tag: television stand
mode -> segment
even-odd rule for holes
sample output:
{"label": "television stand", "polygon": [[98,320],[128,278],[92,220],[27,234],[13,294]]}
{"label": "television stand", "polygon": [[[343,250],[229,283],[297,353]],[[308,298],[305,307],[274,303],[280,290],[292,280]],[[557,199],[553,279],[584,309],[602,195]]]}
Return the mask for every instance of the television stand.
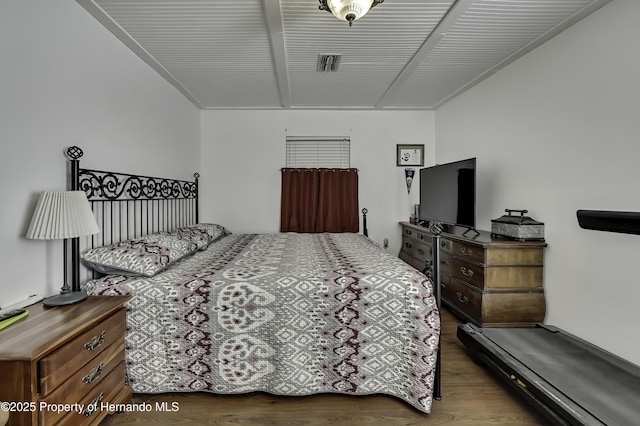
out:
{"label": "television stand", "polygon": [[456,316],[480,326],[532,326],[543,321],[545,316],[545,301],[543,285],[543,250],[546,245],[544,241],[529,241],[525,242],[493,238],[488,231],[474,230],[480,234],[472,238],[463,235],[467,228],[449,226],[438,235],[438,240],[434,242],[434,229],[402,222],[402,246],[399,257],[419,270],[428,272],[440,282],[442,304],[447,306]]}

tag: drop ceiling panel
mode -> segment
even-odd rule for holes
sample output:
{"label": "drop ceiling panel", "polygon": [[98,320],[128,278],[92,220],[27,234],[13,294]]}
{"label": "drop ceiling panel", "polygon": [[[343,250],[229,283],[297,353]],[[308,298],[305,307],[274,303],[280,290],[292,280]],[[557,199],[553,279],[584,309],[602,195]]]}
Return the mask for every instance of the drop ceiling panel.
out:
{"label": "drop ceiling panel", "polygon": [[[608,0],[388,0],[372,9],[352,26],[319,9],[317,0],[75,0],[196,105],[202,109],[233,108],[261,109],[265,108],[434,109],[446,102],[606,4]],[[318,54],[342,54],[338,72],[316,72]]]}

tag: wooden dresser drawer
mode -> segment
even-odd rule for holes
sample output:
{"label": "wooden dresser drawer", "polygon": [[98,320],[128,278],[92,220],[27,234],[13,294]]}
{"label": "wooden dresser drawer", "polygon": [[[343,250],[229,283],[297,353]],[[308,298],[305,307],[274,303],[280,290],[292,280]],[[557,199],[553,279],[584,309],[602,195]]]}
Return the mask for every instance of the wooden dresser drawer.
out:
{"label": "wooden dresser drawer", "polygon": [[40,375],[41,395],[46,396],[85,364],[97,356],[106,348],[123,336],[126,328],[126,310],[123,308],[112,315],[68,342],[52,353],[44,357],[39,361]]}
{"label": "wooden dresser drawer", "polygon": [[418,229],[407,226],[403,226],[403,237],[405,237],[429,243],[433,237],[426,232],[422,231]]}
{"label": "wooden dresser drawer", "polygon": [[450,276],[443,279],[441,284],[443,300],[466,319],[480,326],[489,327],[522,326],[531,326],[544,320],[545,312],[545,300],[543,291],[501,292],[483,292],[470,287]]}
{"label": "wooden dresser drawer", "polygon": [[413,257],[426,263],[432,259],[431,246],[429,244],[405,237],[403,237],[402,244],[402,250],[406,252]]}
{"label": "wooden dresser drawer", "polygon": [[450,277],[441,279],[441,286],[442,296],[449,304],[454,306],[465,313],[476,321],[481,321],[482,294],[478,291],[472,289],[458,281]]}
{"label": "wooden dresser drawer", "polygon": [[485,263],[485,249],[481,246],[471,244],[467,244],[456,241],[451,242],[451,252],[453,256],[456,256],[469,261],[478,263],[482,264]]}
{"label": "wooden dresser drawer", "polygon": [[481,290],[528,289],[538,289],[542,288],[543,275],[543,266],[486,266],[469,262],[442,252],[440,266],[442,275],[449,274],[458,280],[463,281]]}
{"label": "wooden dresser drawer", "polygon": [[427,263],[414,257],[413,257],[406,252],[405,251],[401,251],[399,255],[399,258],[416,269],[422,272],[424,272],[425,268],[427,267]]}
{"label": "wooden dresser drawer", "polygon": [[546,306],[544,294],[541,289],[540,291],[506,292],[483,293],[481,321],[485,326],[504,327],[531,326],[544,321],[546,310]]}
{"label": "wooden dresser drawer", "polygon": [[451,259],[450,273],[453,277],[472,285],[481,290],[500,289],[515,289],[526,288],[528,289],[541,288],[542,284],[542,267],[500,266],[485,267],[456,258]]}
{"label": "wooden dresser drawer", "polygon": [[507,244],[503,242],[490,245],[473,244],[449,240],[442,238],[440,245],[441,250],[451,253],[454,256],[473,262],[489,266],[507,266],[512,265],[543,266],[543,254],[544,244],[535,245],[523,243]]}
{"label": "wooden dresser drawer", "polygon": [[481,265],[470,263],[460,259],[452,257],[450,260],[450,272],[454,278],[455,278],[468,283],[480,289],[484,289],[485,273],[485,268]]}

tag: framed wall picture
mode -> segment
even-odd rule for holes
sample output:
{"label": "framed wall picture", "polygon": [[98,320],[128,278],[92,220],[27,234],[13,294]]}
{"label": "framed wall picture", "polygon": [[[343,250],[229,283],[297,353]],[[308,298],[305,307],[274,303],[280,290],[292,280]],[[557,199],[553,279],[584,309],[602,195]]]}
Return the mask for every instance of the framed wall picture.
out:
{"label": "framed wall picture", "polygon": [[410,145],[397,144],[397,166],[417,166],[421,167],[424,166],[424,145],[408,144]]}

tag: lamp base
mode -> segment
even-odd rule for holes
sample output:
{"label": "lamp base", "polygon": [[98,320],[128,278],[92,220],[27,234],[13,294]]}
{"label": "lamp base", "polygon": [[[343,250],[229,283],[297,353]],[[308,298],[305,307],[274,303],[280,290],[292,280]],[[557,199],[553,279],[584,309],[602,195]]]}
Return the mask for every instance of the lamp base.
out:
{"label": "lamp base", "polygon": [[73,304],[81,301],[87,298],[86,292],[82,291],[73,292],[63,293],[47,298],[43,301],[44,306],[61,306]]}

